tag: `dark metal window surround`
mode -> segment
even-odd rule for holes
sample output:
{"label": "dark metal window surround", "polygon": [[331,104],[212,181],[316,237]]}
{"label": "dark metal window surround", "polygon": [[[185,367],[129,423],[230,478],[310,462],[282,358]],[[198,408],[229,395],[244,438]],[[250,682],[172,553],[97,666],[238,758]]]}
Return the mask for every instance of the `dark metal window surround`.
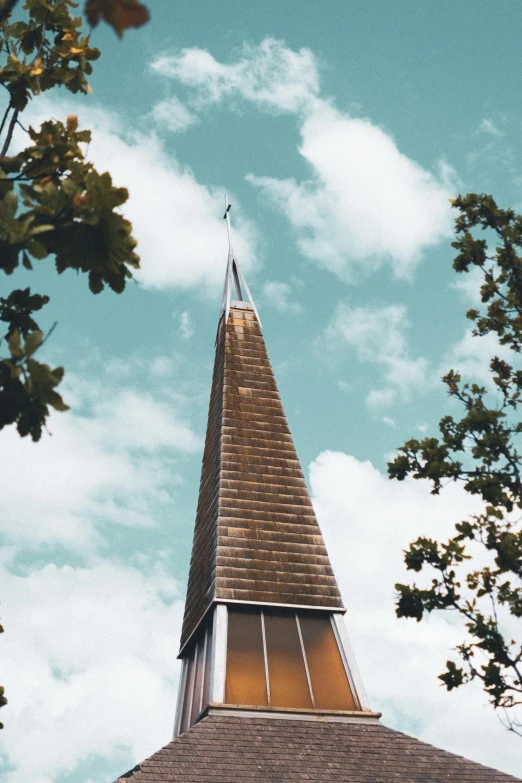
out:
{"label": "dark metal window surround", "polygon": [[202,711],[209,704],[211,657],[213,631],[212,616],[209,622],[195,643],[187,657],[183,675],[185,679],[184,688],[184,696],[180,727],[180,733],[182,733],[195,723]]}
{"label": "dark metal window surround", "polygon": [[226,671],[225,700],[226,704],[302,709],[357,710],[335,635],[330,616],[319,612],[285,612],[280,610],[228,606],[227,667]]}

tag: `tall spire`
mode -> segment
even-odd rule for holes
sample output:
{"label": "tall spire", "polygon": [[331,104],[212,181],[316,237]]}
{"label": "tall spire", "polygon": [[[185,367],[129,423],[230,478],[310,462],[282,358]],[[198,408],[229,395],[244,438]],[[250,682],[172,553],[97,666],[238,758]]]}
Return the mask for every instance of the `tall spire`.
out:
{"label": "tall spire", "polygon": [[230,218],[230,213],[232,206],[228,199],[227,193],[225,195],[225,212],[223,217],[227,223],[228,242],[229,246],[227,267],[220,314],[225,314],[225,321],[227,321],[229,315],[231,303],[231,294],[232,284],[234,284],[236,295],[236,301],[244,301],[243,291],[247,296],[249,302],[261,328],[261,322],[253,299],[236,257],[232,244]]}
{"label": "tall spire", "polygon": [[228,316],[219,323],[207,431],[181,644],[183,648],[213,601],[280,604],[343,610],[343,605],[290,432],[258,320],[252,304],[241,301],[231,303]]}
{"label": "tall spire", "polygon": [[[227,270],[218,330],[206,437],[179,656],[183,659],[175,733],[182,734],[209,709],[261,710],[286,714],[291,711],[371,715],[341,618],[345,610],[298,459],[263,338],[257,310],[234,253],[230,235],[230,204],[225,196],[225,215],[229,238]],[[234,284],[236,300],[230,296]]]}

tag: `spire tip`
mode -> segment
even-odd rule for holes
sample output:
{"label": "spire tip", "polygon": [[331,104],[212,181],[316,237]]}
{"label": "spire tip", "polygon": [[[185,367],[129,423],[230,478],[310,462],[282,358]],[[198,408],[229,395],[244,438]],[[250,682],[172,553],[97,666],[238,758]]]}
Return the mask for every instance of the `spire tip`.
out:
{"label": "spire tip", "polygon": [[228,196],[225,192],[224,196],[225,202],[225,212],[223,217],[227,222],[227,229],[229,249],[226,275],[221,307],[221,315],[225,313],[225,322],[227,321],[230,309],[231,299],[231,292],[232,280],[234,283],[237,301],[244,301],[243,294],[243,290],[245,292],[258,321],[260,328],[262,328],[258,312],[245,279],[239,266],[233,247],[231,237],[230,212],[232,205],[228,200]]}

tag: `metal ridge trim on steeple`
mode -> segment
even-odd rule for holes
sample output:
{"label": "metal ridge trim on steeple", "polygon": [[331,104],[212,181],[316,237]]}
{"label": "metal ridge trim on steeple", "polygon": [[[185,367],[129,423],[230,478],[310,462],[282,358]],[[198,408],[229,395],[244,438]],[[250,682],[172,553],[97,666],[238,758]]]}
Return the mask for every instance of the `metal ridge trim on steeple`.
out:
{"label": "metal ridge trim on steeple", "polygon": [[199,629],[203,621],[214,607],[219,604],[229,605],[234,604],[246,606],[265,606],[270,607],[277,606],[278,608],[285,609],[316,611],[323,614],[328,613],[343,615],[347,614],[347,610],[344,606],[333,605],[318,606],[314,604],[282,603],[277,603],[266,601],[260,601],[237,599],[214,597],[213,603],[209,604],[194,624],[193,630],[180,647],[177,658],[182,659],[187,646],[192,642],[194,635]]}
{"label": "metal ridge trim on steeple", "polygon": [[228,195],[225,193],[225,213],[223,217],[227,223],[227,230],[229,246],[227,269],[221,305],[220,316],[225,315],[225,323],[227,322],[230,310],[231,302],[231,295],[232,281],[234,284],[237,301],[245,301],[243,297],[243,291],[247,295],[249,303],[256,316],[259,325],[262,331],[262,324],[256,306],[238,262],[232,243],[231,235],[230,216],[230,212],[232,205],[228,199]]}

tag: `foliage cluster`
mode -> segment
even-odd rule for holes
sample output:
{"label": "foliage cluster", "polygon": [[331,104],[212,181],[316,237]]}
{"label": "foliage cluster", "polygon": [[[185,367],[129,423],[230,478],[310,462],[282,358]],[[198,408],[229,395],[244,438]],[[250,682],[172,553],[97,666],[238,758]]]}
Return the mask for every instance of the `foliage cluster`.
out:
{"label": "foliage cluster", "polygon": [[[55,87],[61,87],[73,93],[90,92],[87,78],[92,72],[92,64],[101,54],[90,43],[90,36],[82,34],[82,19],[70,14],[76,6],[71,0],[27,0],[24,5],[26,19],[13,21],[6,17],[1,26],[0,57],[0,83],[6,91],[7,102],[0,126],[0,270],[9,276],[21,265],[29,270],[41,260],[53,258],[57,273],[72,269],[87,275],[90,291],[98,294],[106,285],[119,294],[139,264],[131,225],[118,211],[128,198],[127,189],[115,187],[108,173],[99,173],[86,158],[85,149],[91,137],[90,130],[79,130],[76,116],[70,115],[66,121],[48,120],[38,129],[27,129],[29,146],[8,155],[16,129],[22,128],[20,117],[32,98]],[[14,423],[20,435],[39,440],[51,406],[60,411],[68,409],[56,389],[63,375],[63,368],[52,368],[36,360],[35,354],[43,343],[43,334],[33,317],[48,301],[48,297],[31,294],[30,289],[16,289],[0,299],[0,320],[6,324],[4,341],[8,356],[0,357],[0,429]],[[146,10],[137,2],[91,0],[86,6],[86,14],[93,25],[102,17],[110,22],[120,35],[125,26],[146,22]]]}
{"label": "foliage cluster", "polygon": [[522,617],[522,485],[520,451],[522,388],[522,217],[511,210],[500,209],[491,196],[469,194],[452,202],[460,213],[456,220],[454,271],[481,275],[480,306],[469,310],[467,316],[474,324],[473,334],[478,338],[493,335],[502,347],[498,352],[512,357],[509,361],[496,355],[489,362],[489,384],[468,383],[453,369],[443,379],[449,395],[462,409],[461,419],[446,414],[439,423],[439,436],[410,440],[401,447],[398,455],[389,465],[389,476],[403,481],[407,476],[430,481],[434,495],[449,481],[462,481],[465,491],[482,500],[484,511],[456,524],[454,536],[442,543],[427,537],[419,537],[404,554],[407,568],[416,572],[430,569],[434,576],[429,587],[398,584],[397,615],[419,620],[434,610],[453,610],[464,617],[468,636],[457,648],[462,666],[450,660],[440,678],[449,691],[473,680],[480,680],[493,707],[503,709],[509,728],[518,732],[520,725],[511,710],[522,703],[522,645],[508,629]]}

